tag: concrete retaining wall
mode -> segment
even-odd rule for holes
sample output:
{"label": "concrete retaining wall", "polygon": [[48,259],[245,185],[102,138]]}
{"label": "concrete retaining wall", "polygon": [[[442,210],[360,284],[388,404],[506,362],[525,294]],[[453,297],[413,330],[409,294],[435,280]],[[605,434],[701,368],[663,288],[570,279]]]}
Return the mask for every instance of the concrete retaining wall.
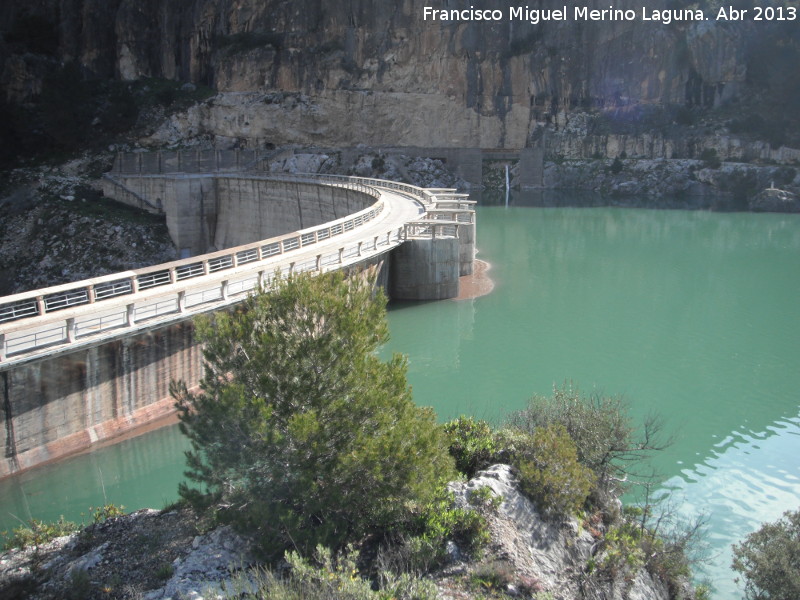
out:
{"label": "concrete retaining wall", "polygon": [[254,177],[217,175],[149,176],[132,176],[118,175],[114,178],[118,185],[107,179],[104,185],[105,195],[123,203],[138,205],[140,197],[163,211],[170,235],[182,258],[250,243],[328,222],[365,209],[376,201],[373,196],[351,189],[298,182],[283,182]]}
{"label": "concrete retaining wall", "polygon": [[393,299],[406,300],[437,300],[457,297],[459,293],[459,275],[460,269],[459,250],[459,240],[455,238],[439,238],[435,239],[416,239],[407,241],[393,251],[390,278],[390,294]]}
{"label": "concrete retaining wall", "polygon": [[0,477],[88,448],[94,442],[111,438],[174,412],[174,403],[168,392],[171,379],[181,378],[189,382],[197,382],[202,372],[202,351],[195,341],[191,321],[179,324],[28,364],[0,373],[3,410],[0,437],[4,453],[0,466]]}
{"label": "concrete retaining wall", "polygon": [[213,250],[218,208],[215,177],[209,176],[171,177],[159,177],[121,176],[114,178],[122,187],[105,180],[103,190],[105,195],[123,203],[129,204],[131,196],[124,193],[124,188],[160,209],[166,217],[166,222],[171,238],[182,258],[201,254]]}

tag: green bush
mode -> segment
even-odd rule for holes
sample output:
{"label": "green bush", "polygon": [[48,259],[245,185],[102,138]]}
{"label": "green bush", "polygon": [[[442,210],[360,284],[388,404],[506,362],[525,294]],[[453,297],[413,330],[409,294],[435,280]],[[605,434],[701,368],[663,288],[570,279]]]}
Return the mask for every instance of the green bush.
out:
{"label": "green bush", "polygon": [[479,510],[459,508],[455,506],[452,494],[443,492],[439,497],[425,507],[420,516],[418,522],[421,538],[444,551],[447,540],[455,542],[462,551],[472,556],[479,556],[489,541],[489,534],[486,520]]}
{"label": "green bush", "polygon": [[51,523],[46,523],[42,521],[34,519],[29,520],[27,524],[13,529],[10,536],[8,536],[4,545],[4,549],[18,548],[23,549],[32,546],[36,548],[49,542],[56,538],[73,533],[79,529],[79,526],[73,522],[66,521],[62,515],[57,522]]}
{"label": "green bush", "polygon": [[491,487],[487,486],[483,486],[471,492],[468,500],[470,505],[484,512],[496,513],[503,500],[503,496],[495,494]]}
{"label": "green bush", "polygon": [[382,571],[398,574],[410,574],[417,575],[429,572],[445,564],[448,559],[447,542],[454,542],[461,552],[475,558],[480,558],[490,539],[486,514],[496,509],[497,498],[480,491],[470,499],[471,508],[460,508],[455,506],[453,494],[440,485],[435,498],[418,508],[415,519],[401,529],[390,533],[380,549],[376,561]]}
{"label": "green bush", "polygon": [[528,455],[521,457],[515,465],[520,475],[520,487],[536,504],[538,509],[543,513],[560,516],[573,514],[581,508],[588,497],[594,482],[594,475],[591,470],[579,463],[575,444],[562,424],[553,424],[536,430],[532,438],[532,446]]}
{"label": "green bush", "polygon": [[449,452],[455,460],[457,470],[471,478],[476,472],[489,466],[494,460],[497,448],[492,429],[487,422],[469,417],[462,416],[447,423],[443,427],[449,441]]}
{"label": "green bush", "polygon": [[759,530],[751,534],[741,543],[733,546],[734,557],[732,567],[744,577],[747,597],[754,600],[794,600],[800,597],[800,510],[786,512],[778,521],[764,524]]}
{"label": "green bush", "polygon": [[411,577],[407,575],[396,576],[389,573],[379,573],[377,590],[370,580],[360,577],[358,570],[359,554],[350,547],[346,552],[335,555],[328,549],[318,546],[312,560],[305,559],[296,552],[287,552],[286,559],[289,569],[282,578],[269,571],[262,571],[255,576],[255,594],[250,577],[241,577],[233,582],[226,591],[225,598],[256,597],[263,600],[432,600],[437,598],[436,587],[432,581]]}
{"label": "green bush", "polygon": [[627,572],[635,572],[644,565],[645,556],[640,544],[642,537],[642,530],[637,526],[624,522],[618,526],[611,527],[604,536],[604,546],[601,556],[601,566],[609,571],[614,575]]}
{"label": "green bush", "polygon": [[119,517],[126,514],[122,505],[118,506],[112,503],[109,503],[99,507],[88,507],[92,514],[92,523],[96,525],[103,523],[110,519]]}
{"label": "green bush", "polygon": [[717,169],[721,167],[722,163],[717,153],[716,149],[711,148],[707,148],[702,151],[700,155],[700,160],[704,161],[704,167],[711,169]]}
{"label": "green bush", "polygon": [[527,408],[510,415],[507,421],[507,428],[531,435],[539,428],[557,424],[562,424],[576,445],[579,462],[592,470],[597,475],[597,489],[602,496],[615,495],[619,490],[620,481],[627,479],[630,470],[635,469],[650,452],[666,447],[670,443],[661,439],[661,422],[652,416],[642,424],[637,438],[627,415],[627,406],[620,397],[607,397],[594,394],[585,397],[578,389],[567,385],[560,388],[555,388],[551,397],[535,396],[530,400]]}
{"label": "green bush", "polygon": [[304,274],[281,281],[274,291],[252,295],[242,308],[198,323],[198,336],[204,341],[205,371],[200,394],[189,393],[184,384],[171,387],[180,411],[181,429],[191,440],[192,450],[187,453],[188,477],[204,488],[180,487],[179,493],[199,509],[211,506],[225,519],[256,535],[267,558],[279,558],[290,547],[308,555],[318,545],[336,548],[411,520],[413,507],[428,503],[441,481],[455,474],[444,436],[431,410],[414,406],[406,379],[406,359],[397,355],[384,364],[374,351],[389,338],[384,295],[373,288],[374,279],[337,272],[313,277]]}

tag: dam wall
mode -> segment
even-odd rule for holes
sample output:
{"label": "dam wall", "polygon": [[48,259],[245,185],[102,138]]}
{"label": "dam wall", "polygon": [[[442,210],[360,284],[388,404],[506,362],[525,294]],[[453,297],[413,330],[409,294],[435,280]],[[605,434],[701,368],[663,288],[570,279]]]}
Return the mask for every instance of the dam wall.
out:
{"label": "dam wall", "polygon": [[420,300],[443,299],[457,297],[459,293],[459,239],[454,237],[443,238],[415,239],[400,246],[392,252],[392,264],[389,281],[390,296],[395,299],[410,300]]}
{"label": "dam wall", "polygon": [[309,183],[273,181],[255,177],[217,177],[215,191],[218,204],[214,245],[218,249],[230,248],[260,239],[266,239],[292,231],[301,230],[341,218],[365,209],[375,202],[375,198],[355,190],[339,187],[314,185]]}
{"label": "dam wall", "polygon": [[270,178],[248,175],[184,175],[107,178],[107,185],[132,203],[142,203],[166,215],[183,250],[203,252],[205,245],[225,248],[200,256],[6,297],[0,301],[0,439],[4,452],[0,467],[0,478],[77,452],[176,412],[169,390],[172,380],[183,380],[190,388],[197,385],[203,373],[202,349],[194,335],[193,316],[232,308],[257,286],[273,286],[278,273],[378,270],[376,283],[395,299],[434,300],[459,296],[459,276],[472,270],[475,239],[474,203],[452,189],[429,189],[372,179],[323,176],[316,185],[308,178]]}
{"label": "dam wall", "polygon": [[341,218],[367,208],[375,202],[375,197],[358,190],[334,186],[324,186],[298,181],[283,181],[259,176],[211,174],[203,175],[115,175],[114,179],[104,178],[104,194],[120,202],[141,208],[143,203],[164,214],[170,235],[182,258],[225,249],[311,227]]}
{"label": "dam wall", "polygon": [[112,438],[175,412],[174,402],[169,394],[170,381],[180,378],[194,385],[202,375],[202,348],[195,342],[192,322],[186,321],[163,328],[113,340],[97,345],[18,366],[0,373],[0,390],[3,406],[0,442],[4,451],[0,469],[0,477],[86,449],[95,442]]}
{"label": "dam wall", "polygon": [[[57,354],[0,371],[0,399],[3,409],[0,413],[0,441],[4,455],[0,463],[0,478],[88,449],[95,443],[111,439],[176,413],[175,403],[169,392],[171,381],[183,380],[191,390],[196,387],[203,375],[203,346],[196,340],[193,320],[185,320],[134,334],[121,333],[118,337],[66,353]],[[349,268],[354,271],[377,269],[375,285],[388,292],[390,285],[390,261],[387,254],[367,259]]]}

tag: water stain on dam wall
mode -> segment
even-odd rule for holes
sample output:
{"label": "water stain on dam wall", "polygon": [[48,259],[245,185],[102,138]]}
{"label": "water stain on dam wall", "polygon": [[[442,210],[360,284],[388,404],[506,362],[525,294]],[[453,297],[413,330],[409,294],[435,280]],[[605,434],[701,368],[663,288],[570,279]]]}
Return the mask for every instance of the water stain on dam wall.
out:
{"label": "water stain on dam wall", "polygon": [[4,453],[0,468],[0,477],[85,449],[97,441],[111,438],[174,412],[174,402],[169,393],[170,380],[180,379],[195,383],[202,373],[202,347],[195,342],[193,325],[190,321],[176,324],[30,363],[0,373],[0,389],[3,407],[0,440]]}

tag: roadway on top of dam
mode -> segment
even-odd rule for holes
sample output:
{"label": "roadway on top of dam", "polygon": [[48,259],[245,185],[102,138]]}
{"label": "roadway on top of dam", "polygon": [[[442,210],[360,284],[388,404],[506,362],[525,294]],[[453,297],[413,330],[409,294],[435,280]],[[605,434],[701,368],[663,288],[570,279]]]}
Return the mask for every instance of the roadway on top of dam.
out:
{"label": "roadway on top of dam", "polygon": [[327,223],[263,240],[177,261],[22,293],[0,298],[0,371],[24,363],[127,336],[228,306],[244,299],[249,292],[261,286],[269,288],[276,277],[292,273],[329,271],[359,264],[386,253],[411,238],[457,237],[459,224],[474,223],[474,212],[465,194],[457,194],[453,189],[428,189],[376,179],[328,176],[268,177],[275,181],[290,181],[354,189],[374,197],[376,202],[365,209]]}

